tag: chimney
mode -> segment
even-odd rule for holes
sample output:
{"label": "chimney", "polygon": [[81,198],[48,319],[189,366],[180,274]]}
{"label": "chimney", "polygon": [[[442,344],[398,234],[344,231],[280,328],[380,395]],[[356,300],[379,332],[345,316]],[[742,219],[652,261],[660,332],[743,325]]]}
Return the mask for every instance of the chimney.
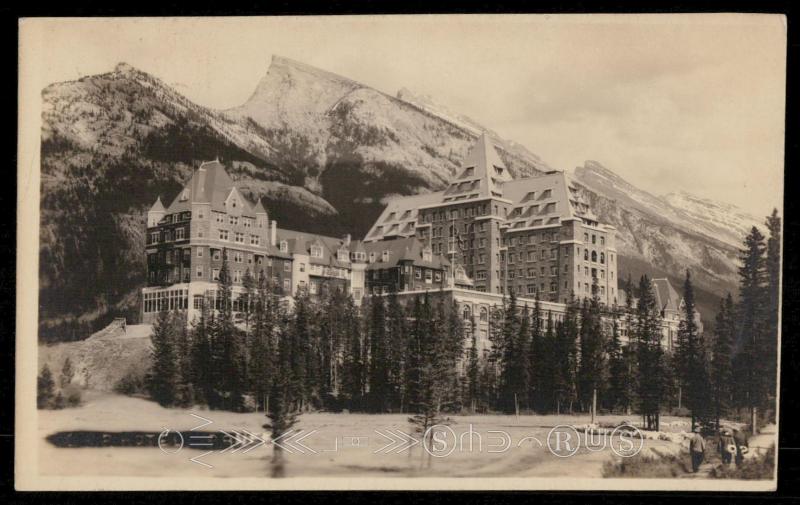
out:
{"label": "chimney", "polygon": [[277,223],[276,219],[271,221],[270,236],[270,243],[272,247],[275,247],[277,242]]}
{"label": "chimney", "polygon": [[350,235],[349,233],[345,235],[344,240],[345,246],[349,246],[351,242],[351,233]]}

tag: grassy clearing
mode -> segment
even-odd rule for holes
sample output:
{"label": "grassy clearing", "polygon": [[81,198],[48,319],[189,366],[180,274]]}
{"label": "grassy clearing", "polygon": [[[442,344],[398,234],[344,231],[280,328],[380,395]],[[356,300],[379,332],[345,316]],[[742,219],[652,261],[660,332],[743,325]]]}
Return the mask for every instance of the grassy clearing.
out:
{"label": "grassy clearing", "polygon": [[679,455],[669,455],[640,454],[630,458],[623,458],[613,461],[607,461],[603,467],[603,477],[610,478],[675,478],[690,471],[690,463],[687,455],[683,453]]}

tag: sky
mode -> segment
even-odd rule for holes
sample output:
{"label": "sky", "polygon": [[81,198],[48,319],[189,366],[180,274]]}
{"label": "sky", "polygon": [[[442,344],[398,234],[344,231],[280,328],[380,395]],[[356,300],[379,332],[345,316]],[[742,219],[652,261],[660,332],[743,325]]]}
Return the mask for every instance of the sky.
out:
{"label": "sky", "polygon": [[734,204],[760,217],[782,202],[784,143],[786,26],[783,16],[750,15],[438,16],[413,16],[237,18],[205,18],[23,20],[21,58],[26,48],[38,55],[36,78],[43,85],[109,71],[122,61],[158,77],[195,102],[220,110],[244,103],[267,71],[272,54],[291,58],[356,80],[393,96],[401,87],[430,98],[527,147],[556,169],[570,170],[588,160],[596,160],[633,184],[656,195],[679,191]]}

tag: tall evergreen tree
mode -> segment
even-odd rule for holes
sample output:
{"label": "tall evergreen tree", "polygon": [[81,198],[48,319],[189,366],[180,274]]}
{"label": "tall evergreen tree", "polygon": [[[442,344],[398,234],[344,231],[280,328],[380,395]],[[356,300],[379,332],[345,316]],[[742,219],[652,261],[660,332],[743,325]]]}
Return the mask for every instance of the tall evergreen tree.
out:
{"label": "tall evergreen tree", "polygon": [[538,293],[536,293],[535,300],[531,315],[530,332],[528,339],[528,344],[526,369],[526,375],[528,379],[528,396],[527,400],[530,408],[535,410],[540,406],[539,395],[541,393],[543,384],[542,369],[543,348],[542,341],[542,331],[543,321],[541,311],[541,306]]}
{"label": "tall evergreen tree", "polygon": [[512,290],[503,310],[503,317],[500,352],[502,357],[500,363],[501,368],[500,385],[500,407],[503,412],[510,413],[515,412],[515,407],[518,400],[525,392],[525,382],[524,349],[521,345],[520,338],[520,319],[515,292]]}
{"label": "tall evergreen tree", "polygon": [[656,304],[651,282],[646,275],[641,277],[638,290],[639,297],[632,332],[636,341],[636,348],[638,365],[637,374],[637,395],[639,403],[639,409],[643,416],[646,428],[658,430],[660,422],[660,409],[666,393],[667,382],[663,348],[661,344],[661,319]]}
{"label": "tall evergreen tree", "polygon": [[720,305],[715,322],[715,337],[712,355],[712,367],[711,382],[713,390],[713,397],[715,424],[719,430],[721,417],[731,405],[732,381],[731,348],[735,333],[734,308],[733,298],[729,292],[726,298],[720,300]]}
{"label": "tall evergreen tree", "polygon": [[[282,314],[283,317],[278,326],[279,330],[276,345],[276,351],[272,357],[271,367],[274,371],[270,378],[269,404],[267,410],[268,421],[263,427],[270,430],[272,440],[279,439],[290,431],[298,420],[303,391],[302,384],[298,384],[297,369],[302,362],[296,355],[298,350],[297,323],[296,314],[293,318],[286,314]],[[273,457],[271,463],[271,475],[276,478],[285,476],[285,465],[282,446],[273,443]],[[289,322],[294,319],[294,325]],[[306,303],[304,299],[300,303]]]}
{"label": "tall evergreen tree", "polygon": [[466,396],[465,401],[468,403],[470,412],[475,413],[477,410],[481,395],[480,372],[480,358],[478,348],[477,330],[473,320],[470,324],[470,345],[467,352],[466,381]]}
{"label": "tall evergreen tree", "polygon": [[289,373],[290,379],[291,397],[298,402],[298,408],[302,409],[308,407],[316,390],[318,375],[317,364],[315,360],[315,353],[316,349],[313,340],[313,321],[315,316],[312,303],[307,288],[302,288],[295,294],[294,307],[290,318],[287,338],[291,349]]}
{"label": "tall evergreen tree", "polygon": [[386,318],[386,354],[388,365],[387,381],[388,389],[388,403],[395,408],[400,407],[404,402],[404,370],[406,362],[407,336],[407,316],[399,300],[397,293],[393,291],[388,295]]}
{"label": "tall evergreen tree", "polygon": [[384,298],[380,296],[375,296],[370,301],[370,314],[368,338],[369,346],[369,409],[373,412],[384,412],[387,408],[386,400],[389,394],[388,373],[389,369],[386,330],[386,306]]}
{"label": "tall evergreen tree", "polygon": [[262,270],[256,275],[253,303],[253,311],[250,329],[250,361],[248,369],[249,377],[249,388],[256,400],[256,408],[260,410],[266,410],[272,382],[273,368],[273,353],[275,349],[275,328],[279,320],[280,306],[277,299],[272,293],[272,280]]}
{"label": "tall evergreen tree", "polygon": [[681,309],[681,318],[678,331],[678,344],[675,354],[680,361],[675,368],[677,375],[677,381],[686,393],[686,405],[690,409],[692,418],[692,429],[698,420],[707,420],[710,414],[709,407],[710,398],[709,381],[705,356],[705,347],[695,319],[695,303],[694,292],[689,271],[687,269],[683,290],[683,305]]}
{"label": "tall evergreen tree", "polygon": [[580,330],[580,343],[579,380],[580,400],[586,410],[592,403],[594,394],[604,383],[605,338],[602,325],[600,302],[596,277],[593,281],[592,297],[584,300],[581,313]]}
{"label": "tall evergreen tree", "polygon": [[220,403],[219,407],[227,410],[238,411],[243,409],[244,377],[239,332],[234,323],[232,277],[229,270],[227,249],[223,249],[223,260],[219,275],[216,296],[216,314],[214,321],[211,344],[212,354],[212,375]]}
{"label": "tall evergreen tree", "polygon": [[177,377],[175,343],[175,328],[172,315],[166,311],[161,311],[153,328],[151,355],[152,366],[147,379],[148,390],[152,398],[162,406],[171,406],[175,403],[176,381]]}
{"label": "tall evergreen tree", "polygon": [[563,321],[556,326],[554,352],[556,370],[554,380],[554,385],[556,396],[556,411],[560,413],[565,405],[571,413],[577,390],[576,386],[577,370],[577,341],[579,332],[578,317],[578,302],[572,293],[565,309]]}
{"label": "tall evergreen tree", "polygon": [[769,235],[767,240],[765,265],[768,290],[768,325],[764,345],[765,360],[764,364],[766,389],[771,401],[774,401],[776,395],[777,379],[778,332],[779,328],[781,264],[781,219],[778,215],[777,209],[773,209],[772,214],[767,217],[766,224]]}
{"label": "tall evergreen tree", "polygon": [[[756,413],[758,408],[764,406],[767,395],[767,373],[765,359],[766,329],[768,325],[768,299],[764,254],[765,250],[764,237],[757,228],[753,227],[745,240],[745,246],[740,255],[741,265],[739,269],[740,287],[739,319],[738,324],[739,333],[738,337],[741,347],[734,364],[739,400],[739,404],[750,409],[751,415],[751,424],[757,425]],[[758,426],[752,426],[754,432]]]}
{"label": "tall evergreen tree", "polygon": [[630,397],[629,392],[631,380],[629,372],[629,365],[626,358],[626,351],[623,347],[620,336],[619,319],[618,311],[614,310],[611,315],[612,317],[612,326],[608,349],[609,367],[609,385],[606,403],[610,410],[619,409],[627,410],[630,404]]}
{"label": "tall evergreen tree", "polygon": [[204,402],[211,408],[215,408],[218,404],[214,384],[211,339],[213,312],[213,302],[210,296],[203,296],[199,318],[192,322],[191,363],[191,371],[190,375],[196,400]]}
{"label": "tall evergreen tree", "polygon": [[361,320],[359,311],[351,297],[347,297],[343,314],[343,327],[345,331],[346,339],[344,346],[342,369],[342,389],[345,402],[351,410],[361,410],[364,395],[366,375],[365,353]]}
{"label": "tall evergreen tree", "polygon": [[191,338],[185,312],[176,309],[172,315],[175,334],[175,353],[176,357],[175,402],[177,406],[186,407],[192,404],[194,400],[194,393],[192,373],[192,351]]}

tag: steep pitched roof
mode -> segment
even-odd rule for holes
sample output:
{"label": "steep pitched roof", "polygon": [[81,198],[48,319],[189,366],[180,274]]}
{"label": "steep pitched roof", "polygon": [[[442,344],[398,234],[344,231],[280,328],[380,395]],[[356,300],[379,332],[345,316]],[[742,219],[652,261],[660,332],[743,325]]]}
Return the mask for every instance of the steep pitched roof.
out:
{"label": "steep pitched roof", "polygon": [[[191,203],[208,203],[214,211],[226,212],[225,203],[231,192],[235,188],[235,184],[226,171],[224,166],[218,161],[203,162],[193,173],[191,178],[181,191],[173,200],[167,210],[168,213],[181,212],[191,210]],[[254,205],[242,196],[243,215],[253,216]]]}
{"label": "steep pitched roof", "polygon": [[160,196],[159,196],[156,201],[150,209],[149,211],[152,212],[163,212],[166,210],[161,201]]}
{"label": "steep pitched roof", "polygon": [[267,212],[265,207],[264,206],[261,198],[259,198],[254,208],[254,212],[257,214],[266,214]]}
{"label": "steep pitched roof", "polygon": [[290,253],[310,255],[311,245],[320,244],[327,253],[324,258],[309,258],[309,262],[334,266],[348,267],[350,262],[340,262],[337,257],[338,251],[343,248],[349,251],[353,245],[352,241],[349,248],[344,239],[309,233],[277,228],[276,233],[278,242],[286,240],[289,248]]}
{"label": "steep pitched roof", "polygon": [[444,193],[445,198],[460,196],[491,197],[489,196],[501,197],[503,193],[503,183],[513,180],[510,173],[498,154],[493,143],[485,131],[479,138],[462,164],[463,170],[450,184]]}
{"label": "steep pitched roof", "polygon": [[[439,269],[443,269],[449,267],[449,261],[443,256],[436,254],[431,254],[431,261],[425,261],[423,253],[425,246],[421,241],[414,237],[406,237],[396,239],[375,241],[364,243],[364,248],[367,253],[374,253],[376,258],[376,262],[368,264],[367,269],[382,269],[395,266],[401,261],[410,261],[417,266],[422,266]],[[383,262],[382,260],[384,250],[389,252],[389,262]]]}
{"label": "steep pitched roof", "polygon": [[677,311],[679,306],[680,299],[678,294],[666,278],[652,279],[652,282],[654,292],[659,309],[663,311],[666,310]]}

